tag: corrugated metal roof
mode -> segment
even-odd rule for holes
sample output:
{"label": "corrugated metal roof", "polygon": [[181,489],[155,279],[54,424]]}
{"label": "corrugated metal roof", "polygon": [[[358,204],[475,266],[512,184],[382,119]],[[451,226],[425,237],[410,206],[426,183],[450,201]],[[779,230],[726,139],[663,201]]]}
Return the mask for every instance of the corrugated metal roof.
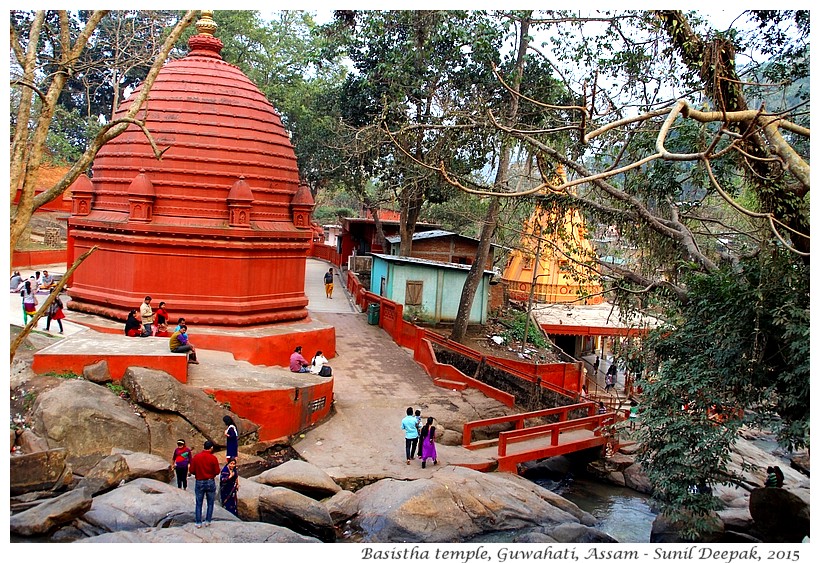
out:
{"label": "corrugated metal roof", "polygon": [[[439,229],[429,231],[415,232],[411,240],[419,240],[454,235],[455,233]],[[394,236],[386,237],[386,240],[392,244],[397,243],[401,241],[401,235],[396,235]],[[465,239],[470,237],[461,237]],[[461,236],[460,234],[455,236]],[[475,240],[474,238],[469,240]]]}
{"label": "corrugated metal roof", "polygon": [[[379,254],[373,253],[372,256],[378,257],[390,262],[400,262],[414,264],[424,265],[439,268],[445,268],[470,271],[472,265],[465,265],[448,262],[444,262],[418,258]],[[485,274],[495,275],[495,272],[491,270],[484,270]]]}

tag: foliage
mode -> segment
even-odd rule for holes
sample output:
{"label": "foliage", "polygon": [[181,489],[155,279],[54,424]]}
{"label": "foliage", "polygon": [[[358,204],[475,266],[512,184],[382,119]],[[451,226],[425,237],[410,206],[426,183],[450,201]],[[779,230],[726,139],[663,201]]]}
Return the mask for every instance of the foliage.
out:
{"label": "foliage", "polygon": [[125,399],[129,398],[130,395],[127,389],[125,389],[122,385],[114,383],[106,383],[106,387],[115,394],[120,397]]}
{"label": "foliage", "polygon": [[809,299],[803,288],[808,286],[808,268],[783,249],[771,244],[754,257],[743,260],[737,267],[726,266],[709,273],[694,272],[686,276],[690,299],[686,305],[668,312],[670,322],[654,331],[646,342],[653,369],[642,395],[641,463],[655,487],[656,494],[664,503],[665,510],[673,517],[684,513],[702,516],[717,508],[717,499],[707,494],[691,495],[689,487],[700,484],[731,483],[737,476],[731,474],[727,466],[731,447],[742,424],[776,427],[780,441],[790,449],[807,446],[809,423]]}
{"label": "foliage", "polygon": [[537,324],[531,321],[527,323],[527,313],[511,309],[506,317],[500,320],[508,329],[501,334],[508,342],[514,341],[523,342],[525,335],[526,328],[526,342],[532,346],[538,348],[547,348],[549,345]]}
{"label": "foliage", "polygon": [[72,372],[64,371],[66,372],[48,372],[42,375],[49,377],[54,377],[62,379],[82,379],[82,376]]}

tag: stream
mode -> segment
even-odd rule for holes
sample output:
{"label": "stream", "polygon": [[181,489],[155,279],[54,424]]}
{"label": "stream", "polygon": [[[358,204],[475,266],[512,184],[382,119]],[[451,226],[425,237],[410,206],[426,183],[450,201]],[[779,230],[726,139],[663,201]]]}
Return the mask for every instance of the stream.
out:
{"label": "stream", "polygon": [[583,477],[568,476],[560,481],[552,481],[548,479],[533,480],[533,482],[563,497],[597,518],[599,522],[595,527],[621,543],[649,543],[652,525],[656,515],[652,510],[650,497],[626,487],[622,487]]}

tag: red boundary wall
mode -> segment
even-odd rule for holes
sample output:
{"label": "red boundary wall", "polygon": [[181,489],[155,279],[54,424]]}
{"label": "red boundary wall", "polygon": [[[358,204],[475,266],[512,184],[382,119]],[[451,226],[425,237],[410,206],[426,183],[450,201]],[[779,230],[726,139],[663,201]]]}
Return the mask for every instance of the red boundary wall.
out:
{"label": "red boundary wall", "polygon": [[58,249],[54,250],[22,251],[14,251],[12,256],[11,267],[16,269],[19,268],[30,269],[36,266],[63,263],[66,263],[67,257],[67,253],[66,249]]}

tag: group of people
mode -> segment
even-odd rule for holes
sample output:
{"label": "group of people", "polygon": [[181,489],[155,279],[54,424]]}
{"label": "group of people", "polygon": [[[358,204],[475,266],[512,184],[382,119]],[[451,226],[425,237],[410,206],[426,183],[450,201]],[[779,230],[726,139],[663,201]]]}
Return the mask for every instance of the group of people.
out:
{"label": "group of people", "polygon": [[[20,293],[24,326],[35,314],[39,305],[37,294],[42,291],[53,292],[57,285],[57,281],[45,269],[42,274],[38,271],[28,279],[24,280],[19,271],[15,271],[10,278],[10,293]],[[52,301],[46,312],[46,331],[50,331],[51,321],[57,321],[61,335],[64,331],[62,321],[65,317],[64,304],[58,294]]]}
{"label": "group of people", "polygon": [[297,346],[291,355],[289,361],[289,367],[291,372],[298,373],[310,373],[329,378],[332,374],[332,370],[329,364],[329,360],[326,358],[321,350],[317,351],[309,363],[302,354],[302,346]]}
{"label": "group of people", "polygon": [[199,364],[196,354],[196,349],[189,340],[187,332],[188,328],[184,317],[179,317],[177,326],[170,332],[168,328],[169,313],[163,300],[155,312],[151,306],[152,296],[146,296],[138,311],[134,308],[128,313],[125,323],[124,332],[126,336],[133,337],[169,337],[169,347],[171,352],[188,354],[188,362],[192,364]]}
{"label": "group of people", "polygon": [[31,288],[35,293],[40,292],[47,292],[53,289],[58,283],[57,279],[44,269],[43,272],[37,271],[25,281],[19,271],[14,271],[10,278],[10,293],[20,293],[24,287],[25,282],[29,282]]}
{"label": "group of people", "polygon": [[434,465],[437,465],[436,438],[436,427],[433,426],[434,418],[429,416],[423,426],[421,411],[408,407],[406,411],[406,416],[402,419],[401,427],[405,434],[405,445],[406,463],[408,466],[418,453],[418,458],[422,460],[421,467],[425,468],[427,459],[432,459]]}
{"label": "group of people", "polygon": [[158,309],[154,311],[151,305],[152,299],[150,296],[146,296],[138,309],[132,309],[127,316],[125,328],[125,335],[135,337],[145,337],[152,336],[169,337],[168,326],[169,315],[164,301],[160,302]]}
{"label": "group of people", "polygon": [[[172,466],[175,472],[178,488],[187,490],[188,475],[193,475],[195,479],[195,524],[197,528],[210,525],[213,515],[216,493],[216,483],[215,478],[219,475],[219,491],[221,505],[234,515],[238,515],[238,494],[239,488],[237,464],[238,450],[238,430],[232,418],[226,415],[222,418],[226,426],[225,432],[226,442],[226,464],[220,468],[219,462],[214,453],[215,444],[210,440],[205,440],[202,451],[195,455],[182,438],[177,441],[177,446],[172,455]],[[203,502],[205,506],[205,516],[203,520]]]}

